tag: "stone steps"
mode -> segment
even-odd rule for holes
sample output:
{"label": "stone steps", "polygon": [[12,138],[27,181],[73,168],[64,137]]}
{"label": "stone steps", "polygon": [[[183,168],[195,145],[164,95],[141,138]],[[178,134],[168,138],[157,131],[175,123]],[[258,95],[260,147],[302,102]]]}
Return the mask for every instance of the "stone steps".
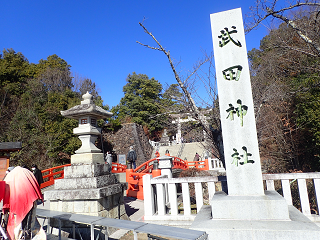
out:
{"label": "stone steps", "polygon": [[[189,161],[193,161],[195,154],[197,153],[201,156],[203,156],[204,148],[204,142],[194,142],[192,143],[185,143],[185,145],[180,157],[180,158],[184,160],[185,158]],[[170,155],[173,156],[177,156],[181,147],[181,144],[175,144],[177,145],[167,146],[160,146],[159,149],[160,156],[166,155],[165,154],[166,150],[169,150]],[[152,159],[155,155],[155,148],[154,151],[152,155]]]}

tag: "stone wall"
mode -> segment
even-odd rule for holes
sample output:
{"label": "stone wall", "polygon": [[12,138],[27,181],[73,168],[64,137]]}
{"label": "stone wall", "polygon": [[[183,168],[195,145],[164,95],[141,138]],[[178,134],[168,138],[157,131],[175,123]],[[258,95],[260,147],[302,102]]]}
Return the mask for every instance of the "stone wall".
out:
{"label": "stone wall", "polygon": [[112,146],[113,150],[117,155],[122,154],[128,155],[127,154],[129,150],[130,146],[133,146],[137,154],[137,158],[136,165],[138,166],[143,163],[151,159],[152,152],[153,148],[150,144],[148,138],[144,132],[143,127],[137,124],[133,123],[126,123],[128,124],[123,124],[121,129],[114,133],[104,133],[104,137]]}

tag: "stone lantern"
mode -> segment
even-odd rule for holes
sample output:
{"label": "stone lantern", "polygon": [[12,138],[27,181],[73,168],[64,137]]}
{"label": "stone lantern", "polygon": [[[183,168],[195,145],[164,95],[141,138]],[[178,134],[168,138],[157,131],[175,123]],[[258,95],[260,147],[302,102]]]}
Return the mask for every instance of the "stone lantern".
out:
{"label": "stone lantern", "polygon": [[74,134],[78,135],[82,145],[71,158],[71,166],[64,167],[64,179],[59,179],[55,180],[54,190],[46,191],[44,195],[45,200],[50,200],[50,209],[60,211],[96,216],[115,218],[128,219],[125,211],[123,197],[123,192],[127,185],[118,182],[115,174],[110,172],[110,166],[105,164],[103,152],[94,145],[97,138],[101,133],[101,129],[97,128],[97,120],[111,117],[112,113],[107,111],[95,105],[92,100],[92,95],[87,92],[83,97],[81,104],[60,113],[67,118],[77,119],[79,123],[78,127],[73,130]]}
{"label": "stone lantern", "polygon": [[81,148],[74,152],[77,154],[88,153],[101,153],[101,150],[96,147],[95,144],[97,137],[101,135],[101,129],[97,127],[97,120],[111,117],[112,113],[105,110],[100,107],[95,105],[92,100],[92,95],[87,92],[87,93],[83,95],[83,101],[81,101],[81,105],[78,105],[69,109],[65,111],[61,111],[62,116],[69,118],[76,119],[78,120],[79,124],[77,128],[74,128],[73,133],[78,136],[82,143]]}

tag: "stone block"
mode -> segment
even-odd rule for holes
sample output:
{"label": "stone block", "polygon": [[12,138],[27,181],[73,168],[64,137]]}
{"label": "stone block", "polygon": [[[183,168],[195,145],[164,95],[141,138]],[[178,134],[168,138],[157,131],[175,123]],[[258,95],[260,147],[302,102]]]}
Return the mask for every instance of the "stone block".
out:
{"label": "stone block", "polygon": [[74,213],[79,213],[77,214],[84,212],[85,206],[85,202],[81,200],[75,200],[74,203]]}
{"label": "stone block", "polygon": [[212,199],[210,203],[212,208],[213,219],[223,219],[246,220],[289,220],[289,216],[288,207],[285,199],[275,191],[265,191],[265,195],[259,196],[231,196],[227,195],[223,192],[217,192]]}
{"label": "stone block", "polygon": [[103,153],[82,153],[80,154],[75,154],[71,156],[71,164],[83,164],[98,163],[103,164],[105,163],[104,158],[104,157]]}
{"label": "stone block", "polygon": [[[190,228],[196,230],[206,231],[208,235],[208,239],[211,240],[217,239],[232,240],[236,239],[239,240],[268,240],[272,239],[283,240],[310,240],[319,239],[320,233],[320,229],[316,224],[312,222],[298,210],[292,206],[288,206],[290,219],[288,221],[278,220],[226,220],[212,219],[210,218],[211,214],[210,208],[205,208],[208,206],[203,206]],[[210,214],[207,214],[209,210]]]}
{"label": "stone block", "polygon": [[[259,196],[264,194],[260,160],[259,148],[257,138],[255,118],[249,69],[241,8],[229,10],[210,15],[215,62],[215,66],[217,74],[217,83],[219,95],[219,101],[224,152],[226,168],[228,179],[228,193],[233,196]],[[223,47],[224,44],[220,37],[223,30],[231,27],[235,29],[237,41],[233,48],[229,46]],[[227,109],[232,106],[236,106],[240,103],[246,110],[245,119],[240,116],[230,120],[229,113]],[[250,156],[249,158],[240,156]],[[228,80],[227,74],[230,78]],[[237,156],[240,158],[233,158]]]}
{"label": "stone block", "polygon": [[78,189],[60,190],[56,190],[46,191],[46,193],[44,196],[45,200],[77,200],[96,199],[96,200],[119,193],[123,193],[123,184],[117,183],[119,184],[115,184],[100,188],[93,189]]}
{"label": "stone block", "polygon": [[125,207],[124,204],[120,204],[122,205],[115,206],[112,208],[108,210],[104,210],[100,212],[99,211],[99,216],[104,217],[120,219],[122,217],[120,216],[126,215]]}
{"label": "stone block", "polygon": [[109,218],[109,210],[104,210],[99,212],[98,211],[97,216],[107,218]]}
{"label": "stone block", "polygon": [[105,197],[99,200],[99,202],[101,205],[103,209],[107,209],[107,210],[111,208],[112,206],[112,196],[108,196],[106,197]]}
{"label": "stone block", "polygon": [[85,202],[84,204],[85,208],[84,206],[84,212],[89,213],[93,213],[98,212],[97,209],[98,211],[97,202],[98,200],[90,200],[86,201],[83,202]]}
{"label": "stone block", "polygon": [[62,207],[62,211],[65,212],[74,212],[74,201],[64,201],[62,202],[61,200]]}
{"label": "stone block", "polygon": [[64,201],[50,201],[50,208],[51,210],[67,212],[72,212],[78,214],[82,214],[94,216],[105,216],[103,217],[116,216],[126,214],[124,204],[120,204],[114,205],[111,204],[112,200],[111,196],[96,200],[78,200],[70,201],[72,200]]}
{"label": "stone block", "polygon": [[83,178],[76,178],[70,179],[72,178],[66,179],[57,179],[55,182],[54,188],[55,190],[64,189],[82,189],[99,188],[107,186],[113,184],[117,183],[117,179],[115,175],[113,174],[107,174],[109,175],[97,176],[99,177]]}
{"label": "stone block", "polygon": [[70,164],[72,165],[64,168],[64,179],[75,178],[84,178],[97,177],[103,175],[109,175],[110,173],[108,170],[108,166],[104,163],[90,163],[86,164]]}
{"label": "stone block", "polygon": [[126,182],[126,173],[115,173],[116,176],[118,181],[123,183]]}
{"label": "stone block", "polygon": [[117,205],[121,204],[121,202],[123,198],[121,193],[116,194],[112,195],[113,202],[113,206],[117,206]]}
{"label": "stone block", "polygon": [[117,207],[113,207],[113,208],[109,210],[108,215],[109,218],[120,218],[121,214],[119,212],[120,209]]}
{"label": "stone block", "polygon": [[53,210],[58,211],[62,211],[62,202],[57,200],[54,200],[50,201],[50,209]]}
{"label": "stone block", "polygon": [[109,187],[100,188],[100,191],[101,197],[109,196],[119,193],[123,193],[123,191],[124,185],[122,184],[115,184],[111,185],[107,186]]}

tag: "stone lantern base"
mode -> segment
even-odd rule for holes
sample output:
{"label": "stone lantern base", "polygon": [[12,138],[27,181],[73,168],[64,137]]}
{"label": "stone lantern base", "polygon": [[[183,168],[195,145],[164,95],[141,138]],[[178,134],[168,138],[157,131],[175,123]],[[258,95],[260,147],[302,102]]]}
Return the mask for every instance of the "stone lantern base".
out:
{"label": "stone lantern base", "polygon": [[50,200],[50,210],[60,211],[95,216],[123,219],[127,220],[129,219],[126,213],[123,198],[123,192],[126,188],[126,184],[119,183],[116,177],[116,175],[109,172],[109,165],[105,164],[102,153],[88,153],[84,154],[76,154],[71,157],[71,166],[65,167],[64,172],[64,179],[59,179],[55,181],[54,190],[46,191],[44,195],[45,200]]}

